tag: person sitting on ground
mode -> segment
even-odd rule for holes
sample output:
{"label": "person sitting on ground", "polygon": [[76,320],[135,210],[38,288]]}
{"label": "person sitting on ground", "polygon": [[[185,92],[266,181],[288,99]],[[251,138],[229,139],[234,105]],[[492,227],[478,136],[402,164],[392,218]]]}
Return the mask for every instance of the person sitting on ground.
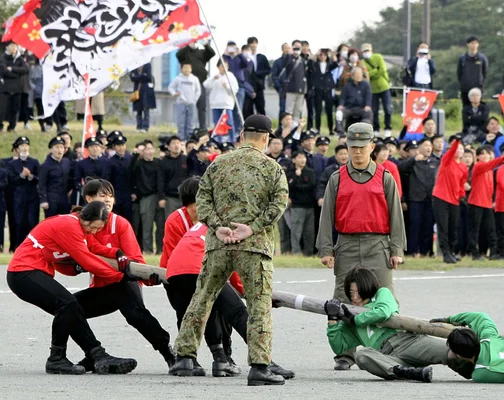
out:
{"label": "person sitting on ground", "polygon": [[363,267],[356,267],[351,270],[345,278],[344,287],[346,295],[351,301],[353,306],[364,307],[368,310],[359,314],[353,314],[348,307],[336,299],[327,300],[324,307],[328,318],[327,334],[330,345],[335,354],[342,354],[347,350],[360,345],[365,347],[355,353],[355,361],[359,368],[387,380],[404,379],[425,382],[432,382],[432,365],[437,364],[447,365],[456,372],[463,373],[466,363],[455,359],[448,359],[448,349],[443,340],[425,335],[378,326],[398,312],[398,305],[389,288],[381,287],[376,275],[370,270]]}
{"label": "person sitting on ground", "polygon": [[488,105],[481,101],[482,97],[481,89],[477,88],[473,88],[468,92],[468,97],[471,104],[464,106],[462,110],[463,130],[464,136],[472,134],[477,138],[481,137],[484,134],[490,111]]}
{"label": "person sitting on ground", "polygon": [[363,71],[361,67],[355,67],[352,71],[352,80],[346,83],[341,94],[340,103],[336,113],[337,127],[338,132],[342,132],[343,128],[342,121],[351,118],[356,122],[365,122],[371,124],[373,115],[371,110],[372,100],[372,95],[369,83],[363,79]]}

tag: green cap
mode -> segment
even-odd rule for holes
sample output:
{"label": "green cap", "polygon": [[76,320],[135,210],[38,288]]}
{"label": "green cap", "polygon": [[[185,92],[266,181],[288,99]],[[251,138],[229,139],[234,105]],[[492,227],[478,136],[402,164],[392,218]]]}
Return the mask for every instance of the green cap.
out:
{"label": "green cap", "polygon": [[361,122],[352,124],[348,129],[347,134],[347,141],[346,143],[348,147],[363,147],[373,141],[374,136],[373,129],[373,125],[366,123]]}

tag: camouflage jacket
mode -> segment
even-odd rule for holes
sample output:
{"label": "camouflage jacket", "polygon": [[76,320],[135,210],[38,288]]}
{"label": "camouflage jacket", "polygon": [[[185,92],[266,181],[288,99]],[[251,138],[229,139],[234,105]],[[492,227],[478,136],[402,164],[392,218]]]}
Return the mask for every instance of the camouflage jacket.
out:
{"label": "camouflage jacket", "polygon": [[[260,253],[272,257],[274,249],[274,225],[279,220],[286,208],[288,197],[288,186],[285,174],[280,165],[256,148],[248,144],[245,144],[234,152],[219,156],[208,168],[201,180],[196,200],[198,219],[209,227],[206,239],[206,251],[219,249],[249,251]],[[226,245],[216,237],[215,230],[220,227],[232,227],[231,222],[246,224],[252,228],[254,234],[242,242],[230,245]]]}

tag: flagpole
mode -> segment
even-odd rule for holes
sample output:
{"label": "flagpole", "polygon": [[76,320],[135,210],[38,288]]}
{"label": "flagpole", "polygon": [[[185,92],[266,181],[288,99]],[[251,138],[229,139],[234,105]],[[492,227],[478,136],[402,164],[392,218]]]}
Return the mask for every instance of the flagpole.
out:
{"label": "flagpole", "polygon": [[[199,0],[196,1],[199,7],[202,15],[209,30],[211,37],[215,44],[215,48],[218,55],[221,63],[224,64],[225,60],[223,58],[221,53],[219,49],[211,27],[209,23],[203,8]],[[232,89],[231,82],[228,75],[228,71],[224,69],[227,80],[238,111],[242,126],[244,125],[244,118],[242,110],[235,93]],[[239,132],[236,133],[239,134]]]}

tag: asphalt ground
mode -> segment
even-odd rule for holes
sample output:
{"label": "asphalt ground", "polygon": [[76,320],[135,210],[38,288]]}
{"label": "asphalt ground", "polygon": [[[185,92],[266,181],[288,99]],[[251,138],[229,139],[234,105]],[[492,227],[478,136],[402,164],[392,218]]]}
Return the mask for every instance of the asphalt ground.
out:
{"label": "asphalt ground", "polygon": [[[131,374],[120,376],[87,374],[83,376],[63,376],[47,375],[43,369],[49,352],[51,317],[35,307],[23,302],[13,295],[3,278],[0,283],[0,301],[2,305],[0,316],[1,335],[0,356],[0,399],[26,400],[93,399],[119,400],[134,399],[319,399],[436,399],[444,398],[471,399],[503,399],[503,386],[478,384],[465,380],[444,366],[434,366],[434,382],[430,384],[402,381],[384,381],[354,367],[350,371],[338,372],[333,370],[333,356],[325,335],[326,320],[324,316],[288,309],[273,309],[274,333],[273,359],[279,364],[296,372],[296,378],[279,387],[247,387],[246,347],[238,335],[233,333],[234,360],[242,367],[242,375],[234,378],[195,377],[187,378],[170,377],[163,360],[137,331],[128,325],[121,314],[117,313],[91,320],[90,324],[97,337],[110,354],[138,359],[138,367]],[[504,316],[501,305],[504,282],[504,271],[497,269],[458,269],[445,272],[421,271],[395,271],[395,283],[401,306],[401,313],[421,318],[441,317],[464,311],[487,311],[504,333]],[[330,269],[278,269],[274,276],[274,289],[325,299],[332,295],[335,280]],[[144,289],[145,302],[151,312],[175,338],[176,332],[176,317],[168,302],[164,289],[159,287]],[[72,278],[57,276],[58,280],[73,291],[87,286],[88,278],[85,274]],[[198,359],[211,375],[211,355],[203,341]],[[71,341],[68,353],[69,359],[77,363],[82,357],[82,351]],[[5,267],[0,267],[0,271],[5,272]]]}

